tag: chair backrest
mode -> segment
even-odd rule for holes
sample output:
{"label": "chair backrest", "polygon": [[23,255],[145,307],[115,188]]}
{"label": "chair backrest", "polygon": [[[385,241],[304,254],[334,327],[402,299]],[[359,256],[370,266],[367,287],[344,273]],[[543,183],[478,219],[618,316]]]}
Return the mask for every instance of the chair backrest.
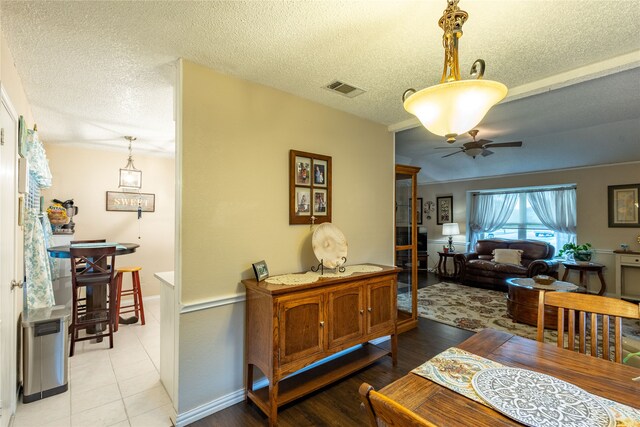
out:
{"label": "chair backrest", "polygon": [[[595,295],[564,292],[550,292],[540,291],[538,308],[537,331],[537,337],[538,341],[544,342],[544,318],[545,306],[557,307],[558,330],[557,346],[563,348],[565,341],[565,323],[568,331],[567,349],[575,351],[576,317],[578,323],[579,353],[585,353],[587,337],[586,316],[590,314],[590,355],[597,357],[599,352],[604,359],[610,360],[611,337],[613,340],[615,362],[622,363],[622,318],[640,319],[640,304],[633,303],[613,298]],[[613,322],[614,330],[613,337],[610,336],[610,326]],[[598,316],[602,318],[601,328],[598,327]],[[567,321],[565,322],[565,310],[567,315]],[[600,349],[598,344],[600,340]]]}
{"label": "chair backrest", "polygon": [[368,383],[363,383],[359,389],[361,399],[368,417],[369,423],[371,427],[379,427],[378,419],[388,426],[427,427],[436,427],[436,425],[426,420],[395,401],[377,392]]}
{"label": "chair backrest", "polygon": [[115,259],[116,245],[112,246],[84,248],[77,248],[72,246],[70,249],[71,261],[72,282],[74,286],[86,286],[108,284],[113,281],[115,266]]}

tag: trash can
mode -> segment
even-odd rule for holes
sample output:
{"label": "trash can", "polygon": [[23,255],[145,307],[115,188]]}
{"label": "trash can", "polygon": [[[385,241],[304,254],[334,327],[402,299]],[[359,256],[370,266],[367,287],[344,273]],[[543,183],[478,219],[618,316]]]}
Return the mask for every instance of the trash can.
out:
{"label": "trash can", "polygon": [[70,317],[70,309],[63,306],[30,310],[24,310],[22,314],[23,341],[23,403],[28,403],[64,392],[68,389],[68,332]]}

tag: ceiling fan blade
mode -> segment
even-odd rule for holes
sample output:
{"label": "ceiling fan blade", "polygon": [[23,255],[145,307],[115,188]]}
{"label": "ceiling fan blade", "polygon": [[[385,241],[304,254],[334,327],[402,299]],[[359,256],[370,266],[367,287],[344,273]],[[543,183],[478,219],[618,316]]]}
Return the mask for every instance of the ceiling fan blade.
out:
{"label": "ceiling fan blade", "polygon": [[460,153],[464,152],[461,150],[454,152],[446,155],[441,158],[444,158]]}
{"label": "ceiling fan blade", "polygon": [[459,149],[463,147],[455,146],[443,146],[441,147],[434,147],[434,149],[453,149],[451,148]]}
{"label": "ceiling fan blade", "polygon": [[484,149],[481,154],[484,157],[494,154],[494,152],[486,149]]}
{"label": "ceiling fan blade", "polygon": [[481,139],[476,142],[482,145],[489,144],[487,143],[492,143],[492,141],[491,140]]}
{"label": "ceiling fan blade", "polygon": [[522,141],[514,141],[516,142],[496,143],[491,143],[483,146],[487,148],[492,147],[521,147],[522,145]]}

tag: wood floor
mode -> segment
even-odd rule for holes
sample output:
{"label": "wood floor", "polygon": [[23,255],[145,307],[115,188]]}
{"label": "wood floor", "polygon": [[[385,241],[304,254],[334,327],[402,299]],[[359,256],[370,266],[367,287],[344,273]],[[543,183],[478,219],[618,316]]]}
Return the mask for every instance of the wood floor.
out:
{"label": "wood floor", "polygon": [[[472,335],[474,333],[425,319],[420,318],[417,328],[399,335],[398,367],[393,368],[390,357],[385,357],[375,364],[303,398],[279,409],[278,426],[341,426],[365,426],[367,421],[360,407],[358,388],[363,382],[367,382],[377,389],[381,388],[406,374],[415,367],[447,348],[456,345]],[[266,426],[268,420],[254,404],[242,402],[196,422],[190,425],[196,427],[225,426]],[[380,345],[389,347],[388,341]]]}

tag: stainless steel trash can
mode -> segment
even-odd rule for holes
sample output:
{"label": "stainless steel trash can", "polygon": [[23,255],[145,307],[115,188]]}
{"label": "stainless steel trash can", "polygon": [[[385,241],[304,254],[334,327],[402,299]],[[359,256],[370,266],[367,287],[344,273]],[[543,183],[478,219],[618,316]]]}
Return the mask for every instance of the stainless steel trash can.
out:
{"label": "stainless steel trash can", "polygon": [[70,309],[64,306],[22,311],[23,342],[23,402],[27,403],[65,392],[68,388],[68,332],[70,317]]}

